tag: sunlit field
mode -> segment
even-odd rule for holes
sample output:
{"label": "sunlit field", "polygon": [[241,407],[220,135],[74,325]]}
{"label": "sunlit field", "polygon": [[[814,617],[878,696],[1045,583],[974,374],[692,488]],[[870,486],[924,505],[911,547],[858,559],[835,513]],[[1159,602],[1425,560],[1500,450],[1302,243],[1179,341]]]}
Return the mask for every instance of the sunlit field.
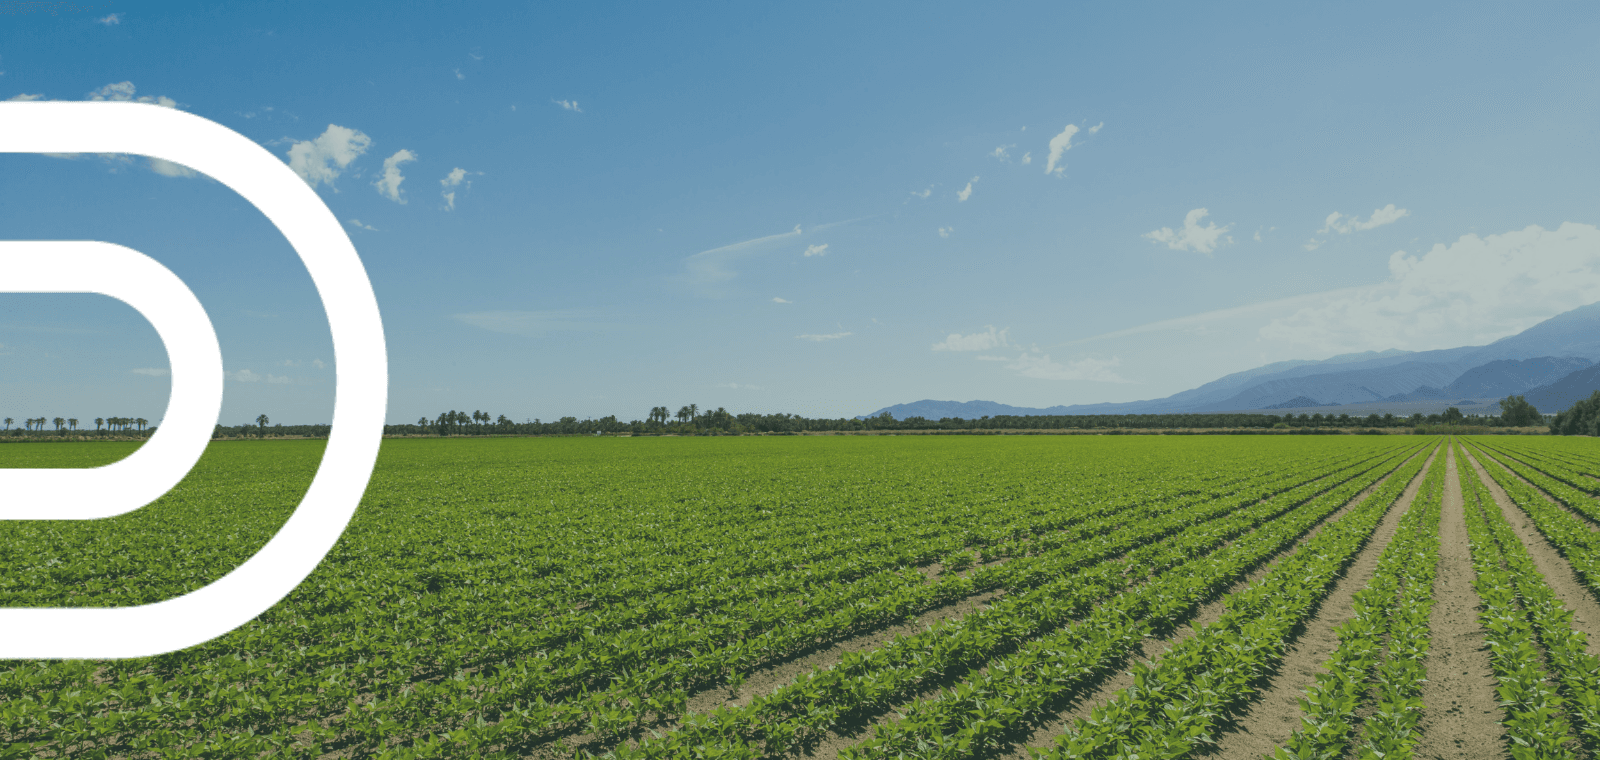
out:
{"label": "sunlit field", "polygon": [[[1600,574],[1598,449],[1587,439],[1394,436],[1285,437],[1052,436],[402,439],[385,441],[372,484],[345,535],[307,581],[256,621],[201,647],[145,660],[0,663],[0,737],[6,757],[568,757],[1001,757],[1040,751],[1051,757],[1188,755],[1214,745],[1222,757],[1335,756],[1367,750],[1420,751],[1445,731],[1466,731],[1486,742],[1544,741],[1551,752],[1578,751],[1600,738],[1600,688],[1583,630]],[[6,606],[109,606],[155,602],[207,584],[252,555],[290,515],[317,470],[320,440],[216,442],[177,489],[145,509],[100,522],[0,522],[0,592]],[[0,446],[0,466],[96,466],[126,455],[133,443],[43,443]],[[1462,716],[1458,704],[1483,704],[1490,714]]]}

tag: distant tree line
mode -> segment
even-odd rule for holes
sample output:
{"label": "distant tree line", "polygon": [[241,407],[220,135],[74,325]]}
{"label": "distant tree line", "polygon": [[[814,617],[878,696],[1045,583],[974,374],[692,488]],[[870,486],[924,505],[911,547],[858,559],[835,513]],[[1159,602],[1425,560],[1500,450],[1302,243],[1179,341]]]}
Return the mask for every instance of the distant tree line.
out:
{"label": "distant tree line", "polygon": [[18,420],[10,416],[0,419],[0,434],[16,437],[81,437],[90,436],[143,437],[153,431],[146,419],[138,417],[101,417],[93,419],[95,431],[81,430],[79,418],[52,417],[42,416],[34,418],[24,418],[19,426]]}
{"label": "distant tree line", "polygon": [[[470,412],[451,410],[413,423],[384,426],[386,436],[581,435],[609,434],[658,435],[794,434],[819,432],[1065,430],[1118,432],[1144,430],[1218,430],[1298,432],[1336,432],[1353,429],[1384,431],[1395,428],[1414,428],[1421,433],[1469,427],[1474,429],[1523,428],[1545,424],[1546,417],[1519,395],[1501,400],[1499,416],[1467,415],[1455,406],[1437,414],[1385,415],[1225,413],[1101,415],[988,416],[972,419],[946,417],[936,420],[916,416],[898,420],[887,413],[861,418],[811,418],[785,413],[731,413],[722,407],[703,412],[696,404],[683,405],[675,413],[667,406],[651,407],[644,420],[621,421],[613,415],[596,419],[567,416],[551,422],[536,419],[520,422],[479,410]],[[215,425],[214,438],[325,437],[331,432],[331,424],[273,425],[263,413],[251,422],[235,426]],[[1600,435],[1600,393],[1558,415],[1549,423],[1550,433]],[[19,428],[14,418],[5,417],[3,430],[11,436],[85,436],[76,418],[27,418]],[[95,419],[95,435],[148,435],[155,430],[143,418],[109,417]]]}
{"label": "distant tree line", "polygon": [[1550,426],[1550,433],[1561,435],[1577,435],[1600,436],[1600,390],[1596,390],[1589,398],[1579,402],[1569,409],[1554,416]]}

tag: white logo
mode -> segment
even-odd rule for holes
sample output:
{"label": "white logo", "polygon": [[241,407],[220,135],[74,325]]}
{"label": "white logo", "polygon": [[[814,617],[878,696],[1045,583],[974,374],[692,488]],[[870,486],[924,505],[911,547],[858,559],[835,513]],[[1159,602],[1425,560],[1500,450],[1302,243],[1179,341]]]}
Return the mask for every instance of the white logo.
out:
{"label": "white logo", "polygon": [[[208,119],[156,105],[121,102],[0,102],[0,153],[118,153],[148,156],[188,166],[221,182],[258,208],[286,237],[310,273],[328,317],[336,359],[334,423],[321,465],[300,507],[260,552],[213,584],[176,598],[144,606],[116,608],[0,608],[0,659],[88,659],[143,657],[179,650],[219,637],[265,612],[304,580],[333,546],[354,513],[370,477],[381,440],[387,393],[386,348],[375,296],[355,249],[331,212],[292,170],[256,143]],[[158,262],[126,247],[95,241],[0,241],[0,292],[104,294],[126,302],[152,323],[168,351],[173,378],[168,412],[151,439],[134,454],[114,464],[92,469],[0,469],[0,519],[97,519],[139,509],[167,492],[191,469],[204,450],[221,408],[223,375],[220,349],[209,318],[189,287]]]}

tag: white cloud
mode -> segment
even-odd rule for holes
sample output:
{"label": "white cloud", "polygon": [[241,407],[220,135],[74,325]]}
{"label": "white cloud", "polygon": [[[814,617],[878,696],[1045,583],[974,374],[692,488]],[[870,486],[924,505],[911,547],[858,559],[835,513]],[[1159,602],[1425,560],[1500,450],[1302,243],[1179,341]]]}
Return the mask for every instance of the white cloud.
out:
{"label": "white cloud", "polygon": [[228,378],[236,381],[249,383],[262,382],[270,384],[292,384],[293,380],[289,377],[257,373],[249,369],[224,373]]}
{"label": "white cloud", "polygon": [[933,186],[931,184],[929,187],[921,191],[911,191],[910,195],[926,199],[931,195]]}
{"label": "white cloud", "polygon": [[1087,130],[1088,134],[1092,135],[1098,132],[1103,126],[1103,122],[1101,122]]}
{"label": "white cloud", "polygon": [[577,102],[572,100],[559,100],[553,99],[550,101],[563,109],[579,113],[583,113],[583,111]]}
{"label": "white cloud", "polygon": [[402,149],[383,161],[383,174],[374,184],[380,195],[400,204],[405,204],[406,200],[402,196],[400,185],[405,180],[399,166],[417,160],[416,154],[407,149]]}
{"label": "white cloud", "polygon": [[464,75],[459,68],[455,68],[457,69],[453,69],[455,75],[458,80],[464,80],[465,76]]}
{"label": "white cloud", "polygon": [[44,94],[31,94],[21,93],[5,100],[8,102],[27,102],[36,101],[44,99]]}
{"label": "white cloud", "polygon": [[374,227],[363,223],[358,219],[351,218],[348,222],[348,224],[354,227],[370,231],[379,231]]}
{"label": "white cloud", "polygon": [[798,339],[816,342],[821,342],[835,340],[850,336],[852,332],[839,332],[831,334],[807,334],[795,336]]}
{"label": "white cloud", "polygon": [[370,147],[372,138],[357,130],[330,124],[322,135],[313,140],[296,142],[288,150],[289,166],[313,188],[323,183],[333,186],[333,182],[346,167]]}
{"label": "white cloud", "polygon": [[772,300],[773,303],[782,304],[789,304],[793,302],[780,297],[774,297]]}
{"label": "white cloud", "polygon": [[1008,357],[988,355],[980,355],[973,357],[976,359],[982,361],[1011,361]]}
{"label": "white cloud", "polygon": [[1008,330],[997,330],[992,326],[987,326],[987,331],[968,335],[963,335],[955,333],[949,334],[945,340],[932,346],[933,351],[982,351],[1005,346],[1010,346],[1007,336]]}
{"label": "white cloud", "polygon": [[166,368],[135,368],[130,371],[134,374],[155,377],[163,377],[170,375],[170,370]]}
{"label": "white cloud", "polygon": [[441,182],[443,189],[441,195],[446,201],[446,210],[453,210],[455,205],[456,192],[455,188],[470,189],[471,181],[465,178],[471,175],[482,175],[484,172],[469,172],[458,167],[452,170]]}
{"label": "white cloud", "polygon": [[1303,246],[1303,249],[1307,251],[1313,251],[1320,247],[1325,241],[1313,238],[1308,240]]}
{"label": "white cloud", "polygon": [[790,232],[760,237],[700,252],[688,257],[685,261],[688,281],[696,285],[710,285],[732,280],[737,274],[726,267],[733,260],[750,254],[773,243],[801,236],[801,226],[797,224]]}
{"label": "white cloud", "polygon": [[312,361],[312,366],[317,369],[323,369],[327,366],[321,359],[317,359]]}
{"label": "white cloud", "polygon": [[1389,259],[1390,278],[1379,284],[1331,293],[1285,317],[1274,319],[1258,331],[1261,337],[1328,352],[1394,347],[1415,350],[1482,344],[1517,333],[1553,315],[1594,302],[1600,291],[1600,228],[1569,222],[1552,231],[1536,226],[1488,237],[1465,235],[1449,246],[1439,244],[1418,258],[1398,250]]}
{"label": "white cloud", "polygon": [[1031,152],[1025,153],[1020,162],[1023,165],[1030,165],[1032,160],[1031,156]]}
{"label": "white cloud", "polygon": [[452,320],[493,332],[533,337],[542,336],[552,332],[595,332],[607,329],[607,325],[592,321],[593,315],[587,312],[567,310],[527,311],[501,310],[450,315]]}
{"label": "white cloud", "polygon": [[109,84],[86,95],[86,99],[92,101],[104,101],[149,103],[170,108],[176,108],[177,102],[166,96],[135,96],[136,88],[130,80],[118,83]]}
{"label": "white cloud", "polygon": [[979,177],[975,176],[966,184],[965,188],[957,193],[958,198],[958,202],[965,202],[971,197],[973,190],[973,183],[979,180]]}
{"label": "white cloud", "polygon": [[1097,382],[1120,383],[1128,382],[1116,374],[1114,370],[1121,362],[1117,356],[1107,359],[1087,358],[1064,364],[1052,361],[1047,354],[1025,353],[1007,368],[1024,377],[1052,380],[1084,380]]}
{"label": "white cloud", "polygon": [[95,20],[96,22],[107,26],[120,24],[122,17],[126,14],[120,13],[112,13],[107,16]]}
{"label": "white cloud", "polygon": [[1063,163],[1058,167],[1062,155],[1073,147],[1070,142],[1079,129],[1076,125],[1068,124],[1064,130],[1049,141],[1049,147],[1050,151],[1047,160],[1046,173],[1060,175],[1064,172],[1065,166]]}
{"label": "white cloud", "polygon": [[953,227],[941,227],[937,230],[940,238],[947,238],[953,233],[954,229]]}
{"label": "white cloud", "polygon": [[731,383],[719,383],[714,387],[738,390],[762,390],[761,386],[749,384]]}
{"label": "white cloud", "polygon": [[186,177],[190,178],[198,176],[198,172],[180,164],[152,157],[149,160],[149,168],[156,173],[164,176],[175,177]]}
{"label": "white cloud", "polygon": [[1010,163],[1009,149],[1016,147],[1015,143],[1010,145],[1002,145],[995,148],[989,155],[1005,163]]}
{"label": "white cloud", "polygon": [[1388,204],[1386,207],[1374,210],[1366,222],[1355,216],[1345,216],[1338,212],[1333,212],[1326,218],[1324,227],[1317,233],[1324,234],[1331,232],[1345,234],[1368,230],[1395,222],[1409,215],[1409,211],[1405,209],[1397,209],[1394,204]]}
{"label": "white cloud", "polygon": [[1208,210],[1204,208],[1192,209],[1186,216],[1183,228],[1178,232],[1166,227],[1147,233],[1142,236],[1157,243],[1165,244],[1169,248],[1174,250],[1195,251],[1209,255],[1220,245],[1233,243],[1231,236],[1225,237],[1225,233],[1233,226],[1217,227],[1214,222],[1202,227],[1199,222],[1208,215]]}
{"label": "white cloud", "polygon": [[807,247],[803,254],[804,257],[825,256],[829,245],[825,243],[820,245],[814,244]]}

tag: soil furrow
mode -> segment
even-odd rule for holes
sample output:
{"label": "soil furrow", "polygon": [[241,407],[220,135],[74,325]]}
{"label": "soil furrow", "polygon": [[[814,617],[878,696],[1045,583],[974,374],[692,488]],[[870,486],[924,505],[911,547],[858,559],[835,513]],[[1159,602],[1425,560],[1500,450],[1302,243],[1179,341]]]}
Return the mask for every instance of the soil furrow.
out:
{"label": "soil furrow", "polygon": [[[1469,454],[1474,471],[1487,488],[1506,517],[1513,530],[1526,548],[1538,570],[1551,590],[1574,613],[1574,622],[1583,630],[1592,631],[1594,625],[1600,624],[1600,605],[1581,581],[1569,562],[1540,534],[1528,515],[1515,505],[1499,484],[1495,482],[1484,469],[1485,463]],[[1592,655],[1600,654],[1600,637],[1590,636],[1585,650]]]}
{"label": "soil furrow", "polygon": [[1299,701],[1339,644],[1335,629],[1354,616],[1353,597],[1371,581],[1382,553],[1398,530],[1399,522],[1416,498],[1433,458],[1448,453],[1436,450],[1386,515],[1370,539],[1287,648],[1283,660],[1244,713],[1235,717],[1229,731],[1220,735],[1213,756],[1223,758],[1260,758],[1288,740],[1294,730],[1300,726],[1302,714]]}
{"label": "soil furrow", "polygon": [[[1154,666],[1168,650],[1194,635],[1198,630],[1219,620],[1225,611],[1225,598],[1257,582],[1287,557],[1316,535],[1326,526],[1336,521],[1368,498],[1391,477],[1392,472],[1365,489],[1298,540],[1199,609],[1191,619],[1166,636],[1147,639],[1131,656],[1122,663],[1119,670],[1074,700],[1053,718],[1043,722],[1004,756],[1010,760],[1028,760],[1031,756],[1029,748],[1047,748],[1078,719],[1087,719],[1095,707],[1113,698],[1119,692],[1133,685],[1132,665],[1136,660]],[[1389,528],[1382,541],[1385,546],[1402,509],[1392,509],[1378,530]],[[1427,470],[1426,463],[1402,498],[1407,505]]]}
{"label": "soil furrow", "polygon": [[1439,566],[1435,586],[1435,600],[1430,620],[1431,646],[1425,662],[1428,676],[1421,695],[1426,709],[1420,722],[1421,737],[1416,756],[1425,760],[1455,760],[1496,754],[1506,745],[1495,688],[1496,684],[1478,615],[1480,600],[1472,584],[1474,576],[1465,522],[1465,505],[1457,474],[1458,464],[1453,457],[1447,463],[1441,514]]}

